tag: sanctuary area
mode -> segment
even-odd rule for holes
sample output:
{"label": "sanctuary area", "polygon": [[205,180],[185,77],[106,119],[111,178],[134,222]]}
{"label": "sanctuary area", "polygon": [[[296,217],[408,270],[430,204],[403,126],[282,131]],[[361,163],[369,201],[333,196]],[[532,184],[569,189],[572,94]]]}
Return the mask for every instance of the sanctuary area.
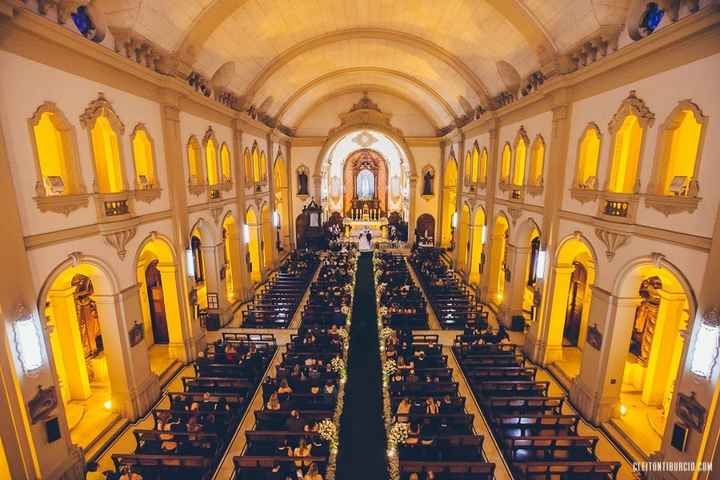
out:
{"label": "sanctuary area", "polygon": [[0,0],[0,237],[0,480],[715,480],[720,476],[720,187],[720,0]]}

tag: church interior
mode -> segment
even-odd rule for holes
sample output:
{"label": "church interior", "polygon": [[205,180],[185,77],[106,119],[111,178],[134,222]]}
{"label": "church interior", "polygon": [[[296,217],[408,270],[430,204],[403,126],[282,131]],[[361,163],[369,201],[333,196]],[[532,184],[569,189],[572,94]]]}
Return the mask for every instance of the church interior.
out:
{"label": "church interior", "polygon": [[720,469],[720,337],[720,191],[712,186],[720,177],[720,0],[0,0],[0,203],[8,207],[0,225],[0,479],[55,480],[711,480]]}

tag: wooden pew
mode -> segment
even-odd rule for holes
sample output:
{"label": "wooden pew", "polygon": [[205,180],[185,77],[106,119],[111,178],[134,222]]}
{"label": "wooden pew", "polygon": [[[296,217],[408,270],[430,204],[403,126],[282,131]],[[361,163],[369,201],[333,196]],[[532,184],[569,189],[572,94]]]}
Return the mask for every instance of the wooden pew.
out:
{"label": "wooden pew", "polygon": [[525,480],[535,479],[580,478],[584,480],[614,480],[617,476],[620,466],[619,462],[582,461],[574,462],[566,461],[562,462],[544,461],[536,461],[532,462],[519,462],[513,463],[513,469],[518,478]]}

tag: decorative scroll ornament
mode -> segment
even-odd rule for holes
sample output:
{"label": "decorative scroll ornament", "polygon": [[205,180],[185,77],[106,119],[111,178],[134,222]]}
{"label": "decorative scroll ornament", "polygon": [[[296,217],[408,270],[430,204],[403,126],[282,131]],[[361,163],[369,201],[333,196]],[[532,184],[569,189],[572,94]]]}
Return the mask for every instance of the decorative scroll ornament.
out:
{"label": "decorative scroll ornament", "polygon": [[597,228],[596,228],[595,232],[597,236],[603,243],[606,247],[606,257],[611,261],[614,257],[617,250],[621,247],[626,244],[630,237],[630,236],[619,232]]}
{"label": "decorative scroll ornament", "polygon": [[510,207],[509,209],[508,207],[508,212],[512,221],[513,226],[515,226],[517,222],[517,221],[522,215],[522,210],[517,208],[514,208]]}
{"label": "decorative scroll ornament", "polygon": [[350,111],[351,112],[358,110],[373,110],[381,112],[379,106],[368,97],[368,91],[363,92],[363,96],[357,103],[353,105]]}
{"label": "decorative scroll ornament", "polygon": [[113,128],[119,136],[123,135],[125,132],[125,126],[116,114],[110,102],[105,97],[103,92],[99,92],[97,99],[91,102],[80,117],[81,124],[84,128],[88,129],[93,127],[97,118],[104,114],[107,116]]}
{"label": "decorative scroll ornament", "polygon": [[127,229],[104,234],[105,241],[116,250],[118,257],[123,261],[127,253],[125,248],[127,244],[135,235],[137,230],[136,227],[131,227]]}
{"label": "decorative scroll ornament", "polygon": [[352,141],[363,148],[367,148],[372,145],[378,141],[378,139],[372,135],[369,131],[365,130],[352,138]]}

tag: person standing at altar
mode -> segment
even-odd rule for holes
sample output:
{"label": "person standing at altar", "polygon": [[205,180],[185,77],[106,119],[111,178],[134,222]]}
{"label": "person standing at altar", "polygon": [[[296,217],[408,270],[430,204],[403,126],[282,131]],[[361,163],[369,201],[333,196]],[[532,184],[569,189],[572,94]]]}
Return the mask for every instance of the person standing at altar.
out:
{"label": "person standing at altar", "polygon": [[368,228],[364,228],[360,233],[358,239],[359,237],[359,248],[360,252],[372,252],[372,234]]}

